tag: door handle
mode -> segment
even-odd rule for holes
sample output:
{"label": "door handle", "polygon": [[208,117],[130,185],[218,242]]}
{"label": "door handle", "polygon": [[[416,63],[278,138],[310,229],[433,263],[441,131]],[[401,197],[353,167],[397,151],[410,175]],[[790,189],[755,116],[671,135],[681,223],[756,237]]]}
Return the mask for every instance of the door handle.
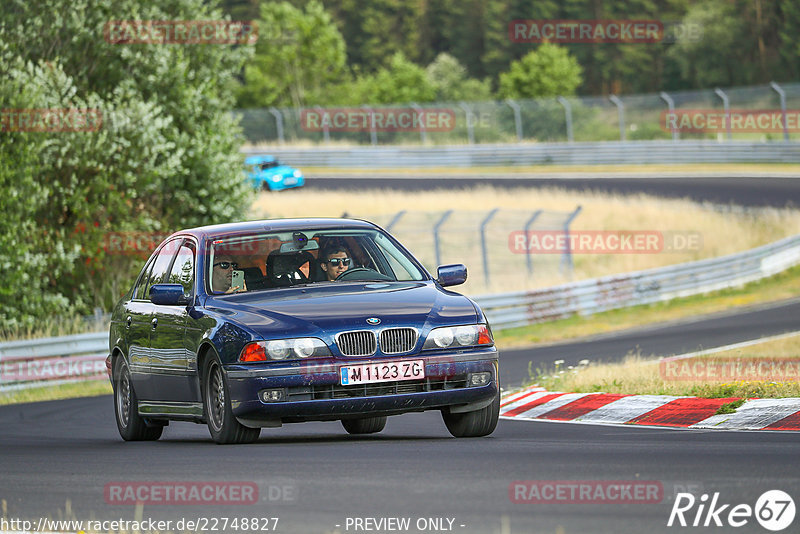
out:
{"label": "door handle", "polygon": [[126,319],[126,328],[130,328],[130,327],[132,323],[132,317],[130,316],[129,315]]}
{"label": "door handle", "polygon": [[153,318],[151,321],[152,329],[154,329],[156,328],[158,323],[158,319],[157,318]]}

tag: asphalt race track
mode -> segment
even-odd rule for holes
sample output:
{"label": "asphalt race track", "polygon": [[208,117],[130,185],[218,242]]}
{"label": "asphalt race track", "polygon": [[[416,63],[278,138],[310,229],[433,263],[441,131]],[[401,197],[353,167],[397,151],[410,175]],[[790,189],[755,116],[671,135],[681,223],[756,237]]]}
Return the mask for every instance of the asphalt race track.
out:
{"label": "asphalt race track", "polygon": [[501,383],[506,387],[521,385],[529,375],[529,361],[533,370],[542,367],[552,367],[554,360],[563,359],[565,366],[574,365],[584,359],[596,362],[619,360],[630,352],[639,352],[643,356],[667,356],[686,353],[794,331],[800,330],[800,299],[793,299],[744,310],[737,310],[635,329],[624,332],[595,336],[589,339],[554,344],[528,349],[502,351]]}
{"label": "asphalt race track", "polygon": [[388,188],[408,191],[442,189],[460,189],[489,184],[501,188],[521,187],[532,188],[558,188],[573,191],[585,191],[590,190],[623,194],[643,193],[670,198],[689,198],[696,201],[720,204],[733,204],[746,207],[800,207],[800,179],[771,177],[745,178],[736,177],[658,178],[641,178],[637,177],[619,178],[592,177],[580,178],[537,178],[523,175],[512,177],[461,175],[444,176],[440,174],[425,174],[423,170],[418,174],[401,175],[351,176],[336,176],[312,175],[307,178],[306,189],[342,189],[347,190]]}
{"label": "asphalt race track", "polygon": [[[136,506],[108,504],[104,495],[105,486],[132,482],[242,482],[258,485],[259,503],[248,505],[145,505],[139,517],[166,520],[235,517],[279,517],[277,532],[394,532],[353,528],[355,518],[411,518],[409,532],[517,533],[528,532],[571,533],[645,533],[704,530],[666,526],[676,494],[685,490],[697,495],[719,493],[719,504],[754,504],[763,491],[780,488],[796,499],[800,496],[799,433],[697,431],[581,425],[544,422],[502,421],[491,438],[451,439],[436,411],[393,417],[382,434],[366,437],[348,437],[338,423],[308,423],[263,430],[259,443],[245,446],[219,446],[212,444],[205,426],[174,422],[156,443],[125,443],[117,435],[110,396],[100,397],[0,407],[0,445],[1,499],[7,502],[7,518],[63,518],[67,501],[75,519],[135,519]],[[549,481],[651,481],[661,489],[656,503],[514,503],[508,491],[514,481]],[[743,337],[757,337],[796,328],[797,302],[785,306],[719,317],[678,328],[680,343],[671,345],[675,350],[740,341]],[[645,347],[668,347],[669,331],[642,330],[605,339],[571,344],[558,353],[565,359],[593,353],[612,358],[632,343]],[[523,350],[501,355],[502,364],[519,364]],[[752,519],[736,532],[766,532]],[[428,528],[436,517],[446,528]],[[728,526],[711,529],[716,532],[734,531]],[[697,506],[685,514],[693,522]],[[786,319],[773,328],[776,317]]]}

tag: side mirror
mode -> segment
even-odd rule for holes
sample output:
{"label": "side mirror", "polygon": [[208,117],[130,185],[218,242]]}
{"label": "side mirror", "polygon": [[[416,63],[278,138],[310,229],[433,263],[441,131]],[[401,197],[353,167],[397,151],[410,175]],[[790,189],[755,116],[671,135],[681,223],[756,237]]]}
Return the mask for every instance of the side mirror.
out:
{"label": "side mirror", "polygon": [[465,265],[461,264],[453,264],[449,265],[443,265],[438,267],[437,274],[437,282],[443,287],[459,285],[464,283],[467,278],[467,269]]}
{"label": "side mirror", "polygon": [[149,288],[149,298],[152,303],[160,305],[176,305],[187,304],[190,300],[185,296],[183,286],[180,284],[155,284]]}

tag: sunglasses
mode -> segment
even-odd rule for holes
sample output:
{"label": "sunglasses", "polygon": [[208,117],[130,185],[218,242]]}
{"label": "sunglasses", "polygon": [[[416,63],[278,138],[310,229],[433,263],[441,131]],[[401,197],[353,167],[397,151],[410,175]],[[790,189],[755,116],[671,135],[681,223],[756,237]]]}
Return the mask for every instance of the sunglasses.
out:
{"label": "sunglasses", "polygon": [[231,267],[235,269],[238,268],[238,263],[234,262],[231,262],[223,261],[214,264],[215,267],[219,267],[224,270],[226,270]]}
{"label": "sunglasses", "polygon": [[340,264],[344,266],[349,266],[351,262],[351,258],[332,258],[326,262],[335,267],[338,267]]}

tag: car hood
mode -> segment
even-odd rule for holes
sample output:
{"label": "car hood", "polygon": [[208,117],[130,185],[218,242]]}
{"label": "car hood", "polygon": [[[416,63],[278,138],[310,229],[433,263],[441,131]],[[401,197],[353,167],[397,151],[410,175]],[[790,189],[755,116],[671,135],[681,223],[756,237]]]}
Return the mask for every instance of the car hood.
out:
{"label": "car hood", "polygon": [[372,328],[366,318],[377,318],[381,321],[377,328],[389,326],[413,326],[423,331],[440,324],[474,324],[477,320],[477,313],[471,301],[462,295],[440,290],[431,282],[374,282],[342,283],[290,288],[208,298],[206,306],[209,310],[228,315],[228,319],[240,324],[265,338],[305,336],[327,336],[339,331]]}

